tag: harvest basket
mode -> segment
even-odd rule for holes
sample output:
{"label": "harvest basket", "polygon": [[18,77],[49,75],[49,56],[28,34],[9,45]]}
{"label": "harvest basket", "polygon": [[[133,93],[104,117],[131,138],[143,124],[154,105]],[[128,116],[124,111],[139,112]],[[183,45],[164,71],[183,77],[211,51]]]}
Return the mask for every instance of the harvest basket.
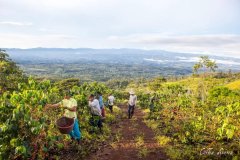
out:
{"label": "harvest basket", "polygon": [[66,117],[62,117],[60,118],[56,121],[56,123],[57,127],[62,134],[68,134],[72,131],[74,124],[74,120],[75,119]]}

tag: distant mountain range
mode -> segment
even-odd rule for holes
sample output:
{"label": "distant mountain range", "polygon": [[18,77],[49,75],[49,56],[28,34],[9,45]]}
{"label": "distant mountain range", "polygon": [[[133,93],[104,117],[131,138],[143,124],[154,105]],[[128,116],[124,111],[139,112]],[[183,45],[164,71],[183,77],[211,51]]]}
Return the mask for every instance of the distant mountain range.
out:
{"label": "distant mountain range", "polygon": [[[129,66],[129,72],[141,72],[140,68],[142,67],[151,70],[151,66],[155,72],[158,67],[162,71],[157,73],[158,74],[169,75],[169,73],[164,73],[164,69],[169,68],[172,70],[176,70],[176,72],[171,72],[171,74],[187,74],[191,73],[193,64],[198,61],[198,57],[203,56],[200,54],[178,53],[165,51],[161,50],[152,50],[130,49],[98,49],[84,48],[74,49],[68,48],[64,49],[60,48],[41,48],[25,49],[5,48],[5,49],[12,59],[25,69],[27,73],[34,73],[38,74],[39,69],[35,66],[36,72],[29,72],[27,66],[37,65],[37,66],[46,65],[68,65],[73,64],[79,68],[84,64],[84,67],[87,71],[87,65],[96,65],[96,64],[116,66]],[[214,56],[210,55],[209,57],[214,60],[216,60],[217,65],[219,66],[219,70],[226,71],[230,69],[233,71],[240,71],[240,58]],[[131,66],[134,66],[135,70],[132,70]],[[156,75],[153,73],[154,77]],[[118,71],[121,73],[121,70]],[[138,65],[138,69],[136,69]]]}

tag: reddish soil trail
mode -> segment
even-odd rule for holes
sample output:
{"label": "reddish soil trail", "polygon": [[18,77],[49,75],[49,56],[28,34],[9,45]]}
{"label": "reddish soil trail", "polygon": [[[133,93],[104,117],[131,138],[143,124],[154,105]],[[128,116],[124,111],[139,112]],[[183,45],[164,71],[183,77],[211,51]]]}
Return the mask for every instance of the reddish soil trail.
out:
{"label": "reddish soil trail", "polygon": [[[93,160],[139,160],[137,159],[146,160],[164,160],[168,159],[163,150],[163,149],[159,147],[155,139],[154,138],[154,132],[149,128],[146,125],[143,121],[144,113],[140,110],[136,108],[135,107],[135,112],[133,117],[132,119],[128,119],[126,115],[122,117],[120,122],[116,125],[112,126],[112,134],[116,135],[117,134],[120,136],[119,140],[115,142],[101,148],[96,153],[92,153],[90,157],[86,159]],[[140,136],[144,138],[144,144],[139,146],[138,147],[136,138]],[[127,106],[125,105],[119,105],[119,106],[123,111],[124,114],[127,115]],[[141,155],[145,155],[146,156],[141,156]]]}

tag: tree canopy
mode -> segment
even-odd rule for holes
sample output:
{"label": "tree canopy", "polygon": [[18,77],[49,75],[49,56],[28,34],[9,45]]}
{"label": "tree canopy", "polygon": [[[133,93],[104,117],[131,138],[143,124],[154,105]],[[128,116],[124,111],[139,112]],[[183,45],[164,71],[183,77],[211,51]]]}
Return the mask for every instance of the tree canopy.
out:
{"label": "tree canopy", "polygon": [[194,65],[193,68],[194,73],[199,73],[197,72],[201,69],[203,69],[204,72],[208,71],[207,70],[207,69],[211,72],[215,72],[218,67],[215,61],[210,59],[208,56],[201,56],[199,62]]}
{"label": "tree canopy", "polygon": [[16,89],[18,86],[18,82],[23,79],[23,73],[21,69],[17,66],[15,62],[14,62],[10,59],[8,54],[3,50],[0,49],[0,93],[1,93],[7,90],[9,91]]}

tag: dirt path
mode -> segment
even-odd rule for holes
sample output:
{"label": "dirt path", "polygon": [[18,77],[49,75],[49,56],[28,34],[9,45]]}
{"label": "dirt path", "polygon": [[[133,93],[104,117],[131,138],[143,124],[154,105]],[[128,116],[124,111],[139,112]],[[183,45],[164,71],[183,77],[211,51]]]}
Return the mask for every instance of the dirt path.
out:
{"label": "dirt path", "polygon": [[[154,134],[152,130],[146,126],[143,120],[144,113],[140,110],[136,108],[133,118],[129,120],[125,115],[116,126],[113,126],[112,130],[113,134],[115,134],[120,137],[118,141],[114,143],[110,143],[110,144],[102,148],[97,152],[92,154],[88,159],[91,160],[134,160],[138,159],[155,160],[164,160],[168,159],[164,153],[162,148],[160,148],[154,138]],[[122,109],[124,114],[127,115],[127,106],[121,105],[119,107]]]}

